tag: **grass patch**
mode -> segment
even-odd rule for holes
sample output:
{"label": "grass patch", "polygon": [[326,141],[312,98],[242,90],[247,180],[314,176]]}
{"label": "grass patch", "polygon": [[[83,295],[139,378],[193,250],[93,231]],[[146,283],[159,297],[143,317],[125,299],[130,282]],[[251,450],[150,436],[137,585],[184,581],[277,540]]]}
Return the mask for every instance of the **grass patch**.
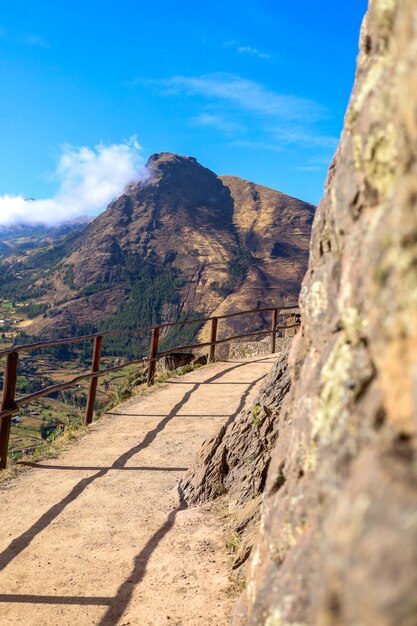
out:
{"label": "grass patch", "polygon": [[254,428],[258,428],[261,426],[262,422],[261,418],[259,416],[262,406],[258,403],[252,407],[251,411],[253,416],[252,425]]}
{"label": "grass patch", "polygon": [[0,487],[9,481],[28,469],[23,463],[35,463],[39,461],[55,458],[63,451],[89,431],[89,429],[79,424],[69,424],[66,430],[52,441],[43,443],[34,449],[30,454],[20,455],[17,457],[12,456],[8,458],[8,465],[6,469],[0,472]]}
{"label": "grass patch", "polygon": [[252,414],[254,417],[255,419],[259,414],[260,412],[262,407],[260,407],[262,406],[258,403],[254,405],[251,410]]}
{"label": "grass patch", "polygon": [[234,553],[237,551],[241,544],[241,538],[238,533],[234,532],[233,532],[225,538],[225,544],[227,548],[230,552]]}

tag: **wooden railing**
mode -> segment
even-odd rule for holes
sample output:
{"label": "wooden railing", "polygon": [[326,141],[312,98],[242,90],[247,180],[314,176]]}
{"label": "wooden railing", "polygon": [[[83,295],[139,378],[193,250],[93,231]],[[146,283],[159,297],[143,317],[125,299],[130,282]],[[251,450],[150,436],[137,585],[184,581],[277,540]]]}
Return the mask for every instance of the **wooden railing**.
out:
{"label": "wooden railing", "polygon": [[[208,361],[214,363],[216,346],[239,339],[267,335],[271,335],[271,354],[276,352],[276,331],[298,327],[300,323],[298,305],[292,306],[258,308],[219,316],[165,323],[152,327],[130,330],[116,330],[70,338],[42,341],[13,347],[9,349],[0,351],[0,357],[6,357],[0,413],[0,469],[6,468],[12,416],[21,406],[38,399],[74,386],[85,380],[90,380],[84,420],[84,424],[88,425],[92,423],[98,382],[98,378],[131,365],[142,365],[148,363],[147,386],[154,385],[156,365],[158,359],[174,352],[209,347]],[[94,340],[91,371],[77,376],[68,381],[50,386],[16,399],[16,388],[20,353],[48,347],[82,342],[87,340]],[[135,334],[142,334],[151,332],[150,352],[149,357],[127,361],[120,365],[100,370],[100,364],[103,341],[108,336]],[[207,342],[175,347],[164,351],[158,351],[161,330],[182,325],[207,323],[211,321],[210,340]],[[217,339],[218,324],[219,320],[251,314],[272,312],[271,330],[250,332]],[[294,324],[278,326],[279,315],[285,314],[294,313]]]}

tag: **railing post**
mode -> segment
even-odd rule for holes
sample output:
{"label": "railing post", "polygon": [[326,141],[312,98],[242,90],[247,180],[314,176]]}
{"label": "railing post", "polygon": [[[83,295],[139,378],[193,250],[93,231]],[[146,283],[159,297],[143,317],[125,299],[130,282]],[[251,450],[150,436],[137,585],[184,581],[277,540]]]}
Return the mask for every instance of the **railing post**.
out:
{"label": "railing post", "polygon": [[209,358],[209,363],[213,363],[215,360],[216,341],[217,337],[218,318],[214,317],[213,317],[211,321],[210,347]]}
{"label": "railing post", "polygon": [[[84,425],[86,426],[92,423],[94,411],[94,407],[96,398],[96,394],[98,382],[98,377],[93,377],[95,378],[91,378],[90,383],[87,401],[84,421]],[[103,335],[97,335],[94,342],[94,346],[91,372],[94,373],[100,371],[100,364],[101,354],[103,339]]]}
{"label": "railing post", "polygon": [[[3,411],[15,408],[15,395],[17,379],[17,370],[19,357],[18,352],[13,352],[7,356],[4,373],[3,390],[0,411]],[[0,420],[0,469],[6,469],[9,440],[12,415],[11,414]]]}
{"label": "railing post", "polygon": [[272,330],[271,335],[271,354],[275,354],[276,348],[276,331],[278,316],[278,309],[274,309],[273,312],[273,316],[271,330]]}
{"label": "railing post", "polygon": [[155,376],[156,364],[156,358],[158,353],[159,335],[159,327],[155,327],[152,332],[151,345],[150,350],[150,354],[149,358],[151,359],[149,363],[147,383],[148,387],[153,385]]}

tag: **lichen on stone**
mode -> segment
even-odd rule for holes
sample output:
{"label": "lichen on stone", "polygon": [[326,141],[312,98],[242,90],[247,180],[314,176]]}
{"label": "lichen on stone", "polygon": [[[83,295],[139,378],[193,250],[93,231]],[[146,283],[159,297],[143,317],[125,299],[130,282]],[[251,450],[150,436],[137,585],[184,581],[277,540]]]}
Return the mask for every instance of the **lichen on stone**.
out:
{"label": "lichen on stone", "polygon": [[346,129],[351,131],[359,116],[363,111],[365,101],[377,87],[383,73],[384,67],[383,63],[380,60],[379,62],[371,66],[362,83],[359,87],[357,92],[353,96],[351,106],[346,115]]}
{"label": "lichen on stone", "polygon": [[352,140],[353,159],[354,165],[357,171],[361,171],[363,164],[363,152],[362,137],[358,134],[354,134]]}
{"label": "lichen on stone", "polygon": [[309,293],[305,297],[305,306],[308,311],[313,318],[317,317],[325,311],[326,311],[328,304],[327,290],[323,282],[316,280],[312,285]]}
{"label": "lichen on stone", "polygon": [[337,422],[344,422],[347,416],[347,410],[344,402],[348,392],[347,383],[350,377],[349,371],[353,360],[352,350],[350,346],[346,341],[345,335],[341,334],[337,340],[329,357],[322,369],[320,380],[321,380],[322,387],[318,402],[318,407],[312,418],[312,438],[318,440],[323,444],[330,442],[332,431]]}
{"label": "lichen on stone", "polygon": [[288,621],[284,619],[280,610],[276,610],[268,617],[263,626],[307,626],[299,622]]}
{"label": "lichen on stone", "polygon": [[358,308],[351,306],[342,306],[340,311],[341,325],[345,333],[347,343],[356,345],[366,336],[367,320],[365,316],[359,312]]}
{"label": "lichen on stone", "polygon": [[384,197],[392,187],[392,184],[395,178],[398,156],[396,144],[397,134],[393,123],[389,123],[384,128],[380,128],[371,133],[367,140],[364,152],[364,169],[367,179],[372,186],[380,192]]}
{"label": "lichen on stone", "polygon": [[397,6],[397,0],[373,0],[372,4],[372,8],[375,12],[376,22],[380,29],[384,29],[391,28],[393,24],[395,11]]}

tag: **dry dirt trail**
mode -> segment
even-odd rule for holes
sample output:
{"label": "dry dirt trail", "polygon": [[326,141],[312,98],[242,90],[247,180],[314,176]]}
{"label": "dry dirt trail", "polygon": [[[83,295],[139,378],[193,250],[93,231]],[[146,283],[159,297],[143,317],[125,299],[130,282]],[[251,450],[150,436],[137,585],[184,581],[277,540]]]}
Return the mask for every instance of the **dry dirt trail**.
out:
{"label": "dry dirt trail", "polygon": [[246,403],[252,402],[260,381],[271,367],[275,357],[263,356],[240,361],[219,362],[168,382],[151,394],[128,401],[94,424],[90,432],[56,459],[41,462],[5,485],[0,494],[0,626],[28,625],[33,626],[125,625],[140,626],[222,626],[227,624],[231,601],[228,574],[229,557],[224,545],[224,521],[213,507],[184,508],[175,487],[203,440],[213,433],[218,425],[234,417]]}

